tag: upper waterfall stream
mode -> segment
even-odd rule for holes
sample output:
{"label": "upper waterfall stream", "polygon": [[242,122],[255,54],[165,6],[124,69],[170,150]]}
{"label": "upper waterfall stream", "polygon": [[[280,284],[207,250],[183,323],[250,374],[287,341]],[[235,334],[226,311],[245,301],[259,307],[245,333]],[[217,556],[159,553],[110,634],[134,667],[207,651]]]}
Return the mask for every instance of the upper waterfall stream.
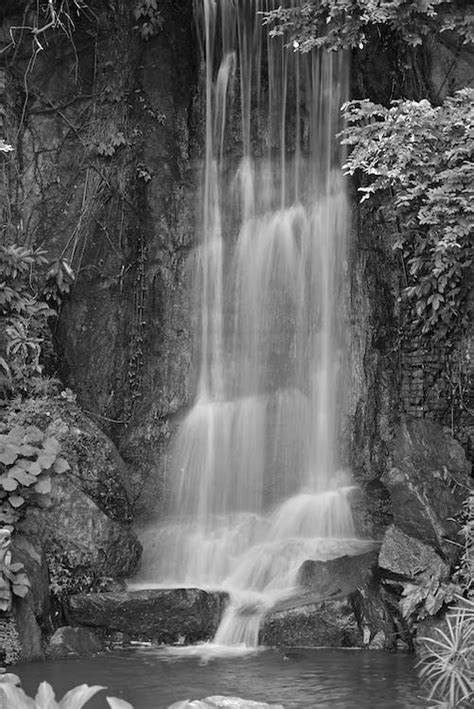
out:
{"label": "upper waterfall stream", "polygon": [[257,645],[259,620],[266,609],[294,588],[299,567],[305,559],[327,559],[357,551],[351,505],[355,487],[340,455],[343,404],[349,382],[346,367],[348,307],[346,245],[349,218],[341,169],[342,156],[335,137],[340,128],[340,107],[346,96],[347,58],[343,53],[317,51],[305,56],[285,48],[282,38],[269,38],[260,13],[279,5],[281,0],[195,0],[204,63],[206,131],[202,187],[202,236],[195,260],[198,378],[195,402],[176,434],[168,472],[169,490],[165,518],[143,533],[144,555],[140,585],[196,586],[228,589],[232,600],[215,638],[216,643]]}

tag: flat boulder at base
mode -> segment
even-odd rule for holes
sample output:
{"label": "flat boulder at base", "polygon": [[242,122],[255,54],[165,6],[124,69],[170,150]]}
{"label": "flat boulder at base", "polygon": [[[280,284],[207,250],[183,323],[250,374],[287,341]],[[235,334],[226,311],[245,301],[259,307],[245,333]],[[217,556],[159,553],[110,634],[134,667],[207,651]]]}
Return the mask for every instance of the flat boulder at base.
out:
{"label": "flat boulder at base", "polygon": [[212,638],[216,631],[229,596],[223,592],[210,592],[194,588],[183,589],[155,589],[107,593],[76,594],[68,598],[68,616],[75,625],[103,628],[108,634],[118,632],[124,633],[134,640],[152,641],[165,644],[184,643],[188,644]]}

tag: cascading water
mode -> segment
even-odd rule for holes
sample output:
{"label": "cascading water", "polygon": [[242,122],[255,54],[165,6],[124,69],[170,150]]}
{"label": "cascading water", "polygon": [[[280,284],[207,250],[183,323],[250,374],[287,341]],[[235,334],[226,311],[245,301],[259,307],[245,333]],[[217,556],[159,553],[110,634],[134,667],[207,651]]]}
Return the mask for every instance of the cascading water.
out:
{"label": "cascading water", "polygon": [[199,376],[195,403],[177,433],[169,474],[170,491],[166,518],[144,535],[144,563],[140,583],[227,588],[233,599],[214,640],[219,643],[256,645],[261,612],[294,586],[298,569],[305,559],[325,559],[351,552],[355,537],[351,509],[352,481],[348,474],[338,470],[345,341],[345,256],[348,225],[345,191],[339,168],[341,157],[335,136],[340,127],[339,110],[346,94],[347,59],[343,54],[323,52],[301,55],[285,48],[281,38],[269,38],[259,13],[280,4],[281,0],[196,0],[196,12],[201,35],[206,77],[206,136],[202,199],[202,241],[196,257],[196,299],[198,330]]}

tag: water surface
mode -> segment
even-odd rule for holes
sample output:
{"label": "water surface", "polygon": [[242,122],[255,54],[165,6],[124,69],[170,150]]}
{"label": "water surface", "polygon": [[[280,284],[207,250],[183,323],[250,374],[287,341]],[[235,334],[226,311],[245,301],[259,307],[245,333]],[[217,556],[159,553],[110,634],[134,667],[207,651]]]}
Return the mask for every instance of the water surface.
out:
{"label": "water surface", "polygon": [[[261,650],[250,654],[204,658],[195,654],[185,653],[176,655],[165,648],[146,648],[120,651],[92,658],[20,665],[13,669],[21,677],[24,689],[30,695],[34,693],[40,681],[47,680],[54,686],[58,699],[73,686],[83,683],[104,685],[108,687],[108,694],[126,699],[137,709],[164,709],[177,700],[196,699],[218,694],[283,704],[285,709],[318,708],[354,708],[365,707],[391,709],[415,709],[428,706],[420,698],[421,693],[412,656],[372,651],[317,649],[275,649]],[[101,696],[87,703],[87,709],[106,709],[105,697]]]}

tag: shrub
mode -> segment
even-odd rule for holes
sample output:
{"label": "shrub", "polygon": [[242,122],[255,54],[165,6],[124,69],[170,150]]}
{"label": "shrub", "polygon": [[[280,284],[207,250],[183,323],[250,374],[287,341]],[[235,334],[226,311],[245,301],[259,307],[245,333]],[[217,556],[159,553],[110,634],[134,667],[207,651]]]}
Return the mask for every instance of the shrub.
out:
{"label": "shrub", "polygon": [[429,691],[428,700],[451,709],[458,707],[472,706],[471,702],[474,698],[474,602],[467,599],[459,598],[459,605],[451,610],[446,617],[446,630],[439,628],[434,629],[435,637],[420,638],[422,645],[420,663],[420,678],[426,684]]}
{"label": "shrub", "polygon": [[59,456],[59,443],[55,438],[48,436],[35,426],[16,426],[8,432],[0,433],[0,525],[12,529],[14,525],[21,517],[26,502],[35,502],[42,495],[47,495],[51,490],[51,473],[60,474],[69,469],[67,461]]}

